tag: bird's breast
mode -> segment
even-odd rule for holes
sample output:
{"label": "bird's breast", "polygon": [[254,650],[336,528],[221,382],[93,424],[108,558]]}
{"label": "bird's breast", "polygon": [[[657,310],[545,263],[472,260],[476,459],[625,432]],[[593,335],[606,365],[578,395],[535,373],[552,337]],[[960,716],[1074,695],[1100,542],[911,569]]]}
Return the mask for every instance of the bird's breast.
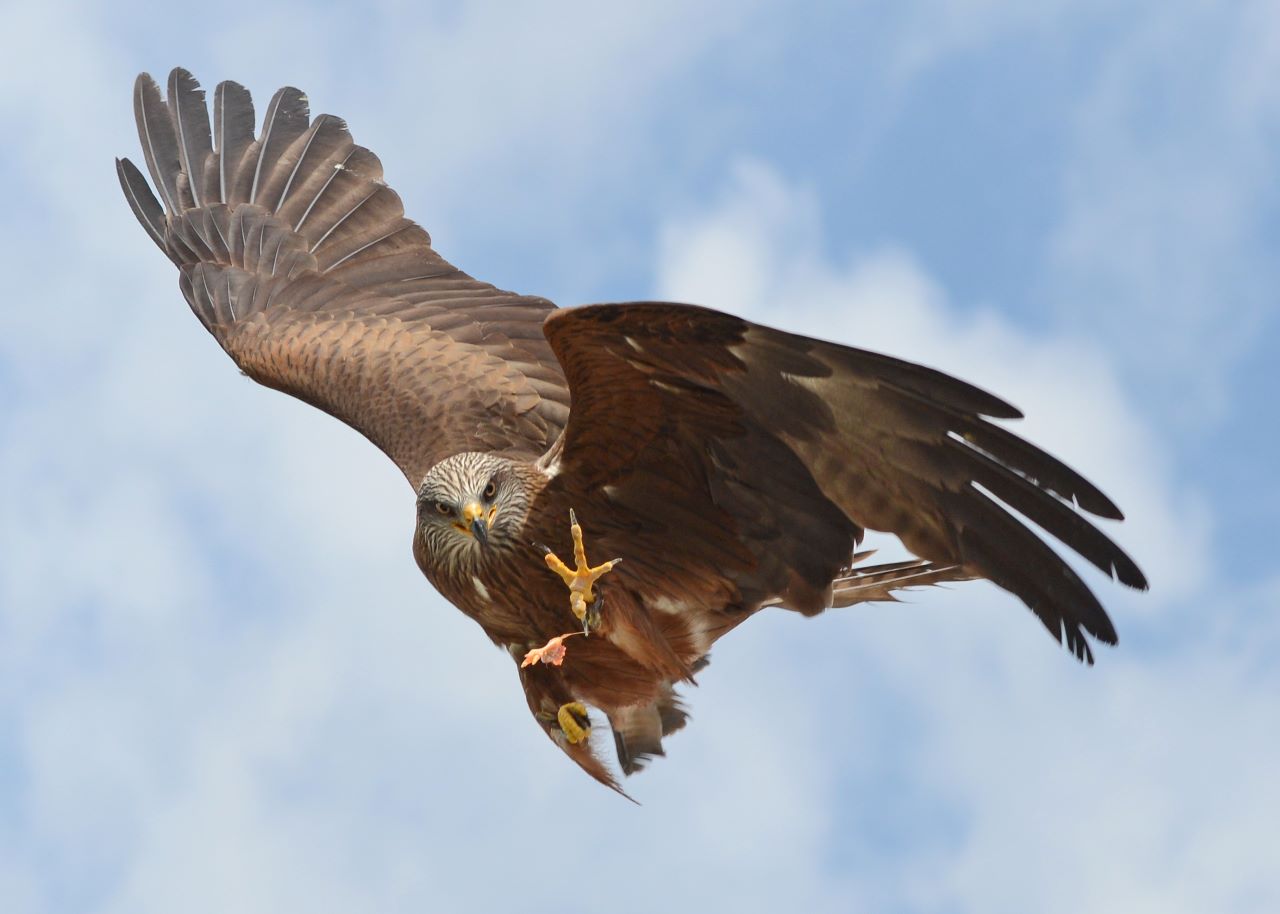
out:
{"label": "bird's breast", "polygon": [[579,624],[570,611],[565,589],[531,550],[529,554],[497,553],[469,568],[461,568],[439,575],[428,574],[441,593],[467,615],[478,621],[494,641],[504,644],[541,644],[551,637],[575,629]]}

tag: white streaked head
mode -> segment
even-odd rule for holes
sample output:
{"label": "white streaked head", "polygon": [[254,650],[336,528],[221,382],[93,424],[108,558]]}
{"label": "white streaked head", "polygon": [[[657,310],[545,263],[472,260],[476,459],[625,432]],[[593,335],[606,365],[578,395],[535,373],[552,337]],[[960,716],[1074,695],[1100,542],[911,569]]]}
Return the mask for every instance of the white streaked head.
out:
{"label": "white streaked head", "polygon": [[494,454],[470,452],[452,456],[431,467],[419,487],[417,502],[417,531],[432,563],[455,568],[476,563],[487,550],[503,549],[518,542],[518,535],[528,511],[529,493],[513,461]]}

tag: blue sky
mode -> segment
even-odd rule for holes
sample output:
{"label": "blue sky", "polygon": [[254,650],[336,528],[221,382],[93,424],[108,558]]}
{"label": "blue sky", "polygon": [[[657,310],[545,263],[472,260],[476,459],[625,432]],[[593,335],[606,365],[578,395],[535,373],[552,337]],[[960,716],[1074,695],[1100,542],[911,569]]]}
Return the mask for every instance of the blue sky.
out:
{"label": "blue sky", "polygon": [[[234,4],[158,16],[147,4],[32,4],[7,10],[0,50],[1,175],[9,197],[0,224],[8,287],[0,318],[0,906],[8,912],[232,911],[709,909],[915,912],[1274,911],[1280,907],[1274,852],[1280,712],[1275,403],[1280,227],[1280,16],[1272,3],[1003,3],[990,0],[800,4],[660,1],[646,4]],[[243,379],[187,311],[173,274],[119,198],[111,158],[138,155],[129,96],[134,75],[177,66],[249,86],[261,108],[278,85],[296,84],[382,157],[388,178],[446,256],[479,277],[566,303],[657,297],[688,300],[936,365],[992,388],[1028,412],[1021,430],[1097,480],[1130,516],[1115,532],[1151,576],[1152,592],[1137,596],[1092,576],[1122,635],[1092,671],[1077,667],[1014,600],[981,583],[808,620],[766,613],[725,640],[692,698],[694,724],[630,787],[644,805],[636,809],[583,778],[530,723],[508,660],[423,582],[408,554],[413,505],[398,470],[340,423]]]}

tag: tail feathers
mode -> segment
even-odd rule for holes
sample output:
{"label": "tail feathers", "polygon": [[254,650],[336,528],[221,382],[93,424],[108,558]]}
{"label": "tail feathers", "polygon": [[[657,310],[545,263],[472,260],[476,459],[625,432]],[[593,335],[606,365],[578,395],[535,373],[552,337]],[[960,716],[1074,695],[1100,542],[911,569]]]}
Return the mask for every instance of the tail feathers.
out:
{"label": "tail feathers", "polygon": [[[960,564],[941,564],[919,559],[857,567],[853,565],[832,583],[832,607],[842,607],[861,602],[897,601],[897,591],[958,581],[972,580],[977,576]],[[854,556],[855,563],[871,554],[865,551]]]}
{"label": "tail feathers", "polygon": [[643,770],[652,758],[666,755],[661,740],[685,726],[689,718],[683,704],[672,686],[666,683],[657,699],[645,705],[612,710],[608,715],[613,734],[619,764],[624,774],[631,775]]}
{"label": "tail feathers", "polygon": [[613,733],[618,762],[624,774],[630,775],[642,770],[652,758],[665,755],[662,743],[661,719],[655,703],[611,711],[608,716]]}

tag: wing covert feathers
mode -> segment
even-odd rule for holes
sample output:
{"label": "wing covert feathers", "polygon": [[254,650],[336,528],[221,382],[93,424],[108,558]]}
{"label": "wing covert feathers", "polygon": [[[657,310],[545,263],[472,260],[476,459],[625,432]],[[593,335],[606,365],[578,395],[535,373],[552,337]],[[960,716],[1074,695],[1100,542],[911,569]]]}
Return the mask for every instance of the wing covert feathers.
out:
{"label": "wing covert feathers", "polygon": [[311,119],[307,97],[296,88],[282,88],[269,101],[257,136],[253,100],[244,86],[223,81],[212,94],[212,126],[204,92],[186,70],[176,69],[169,75],[167,101],[149,74],[137,77],[133,104],[150,183],[128,159],[116,162],[120,183],[131,208],[145,230],[179,268],[181,289],[198,318],[246,373],[263,384],[286,391],[345,420],[389,453],[415,487],[431,464],[455,452],[484,449],[535,458],[556,439],[568,415],[568,395],[562,372],[539,327],[553,305],[544,299],[506,292],[466,275],[433,251],[428,233],[404,216],[400,197],[385,183],[379,158],[354,142],[343,120],[325,114]]}
{"label": "wing covert feathers", "polygon": [[[1100,603],[1076,573],[1019,516],[1023,517],[1126,586],[1145,589],[1147,581],[1133,560],[1090,521],[1084,512],[1117,519],[1121,512],[1096,487],[1055,458],[989,420],[1021,416],[1012,406],[980,389],[940,372],[888,357],[778,331],[703,308],[662,303],[589,306],[557,312],[546,321],[546,334],[567,372],[574,409],[559,446],[561,471],[609,481],[615,501],[628,499],[628,481],[689,473],[682,461],[696,461],[711,492],[711,504],[692,504],[691,513],[720,519],[721,539],[747,546],[754,560],[725,568],[745,604],[778,602],[809,613],[858,596],[851,583],[840,579],[864,528],[894,533],[924,562],[925,582],[983,576],[1019,597],[1078,659],[1093,662],[1087,635],[1114,645],[1117,633]],[[686,548],[707,552],[707,543],[694,541]]]}

